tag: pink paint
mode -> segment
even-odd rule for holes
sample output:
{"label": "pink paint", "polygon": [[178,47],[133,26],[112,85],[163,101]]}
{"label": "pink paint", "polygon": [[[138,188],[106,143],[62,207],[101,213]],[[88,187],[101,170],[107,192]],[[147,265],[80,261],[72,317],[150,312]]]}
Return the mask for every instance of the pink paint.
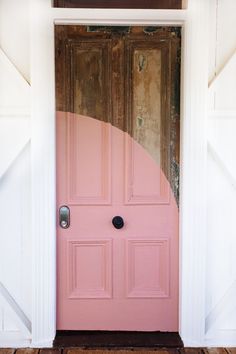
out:
{"label": "pink paint", "polygon": [[[71,225],[69,229],[57,228],[58,260],[57,329],[84,330],[103,330],[178,331],[178,208],[168,182],[160,168],[142,147],[125,133],[107,123],[74,114],[57,112],[57,206],[68,205],[71,212]],[[125,222],[124,228],[118,230],[113,227],[111,221],[114,215],[121,215]]]}

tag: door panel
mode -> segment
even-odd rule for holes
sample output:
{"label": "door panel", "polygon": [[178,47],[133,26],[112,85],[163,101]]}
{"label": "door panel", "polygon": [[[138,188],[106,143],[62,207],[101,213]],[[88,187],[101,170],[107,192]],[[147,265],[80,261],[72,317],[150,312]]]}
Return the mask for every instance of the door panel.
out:
{"label": "door panel", "polygon": [[[132,239],[126,241],[127,263],[127,268],[126,272],[127,276],[127,297],[132,298],[160,298],[169,296],[169,265],[170,261],[169,256],[169,239],[149,240]],[[143,261],[146,260],[144,268]]]}
{"label": "door panel", "polygon": [[155,163],[153,159],[140,144],[137,144],[135,140],[131,139],[129,135],[126,135],[125,144],[125,198],[125,204],[160,204],[169,203],[169,183],[159,166]]}
{"label": "door panel", "polygon": [[110,61],[110,41],[105,39],[97,41],[75,42],[70,43],[68,57],[69,55],[71,60],[70,71],[70,85],[73,86],[71,93],[68,92],[68,99],[73,110],[71,111],[98,119],[103,120],[110,115],[111,84]]}
{"label": "door panel", "polygon": [[67,118],[68,132],[68,177],[67,179],[69,195],[68,203],[77,205],[102,204],[110,204],[111,200],[111,142],[110,129],[111,127],[100,121],[83,116],[72,115],[70,118]]}
{"label": "door panel", "polygon": [[160,137],[161,139],[161,57],[161,51],[157,49],[153,49],[149,50],[136,48],[132,54],[132,66],[131,68],[132,76],[131,80],[132,84],[131,88],[132,92],[132,120],[131,124],[132,130],[132,135],[135,140],[144,147],[145,150],[148,151],[157,164],[161,165]]}
{"label": "door panel", "polygon": [[[68,242],[68,258],[69,262],[68,266],[69,284],[69,292],[68,297],[71,299],[111,298],[112,294],[112,240],[95,240],[89,239],[84,240],[80,239],[80,240]],[[97,267],[93,267],[96,263]]]}
{"label": "door panel", "polygon": [[[64,229],[58,225],[57,241],[58,249],[58,289],[57,328],[75,330],[137,330],[150,331],[155,330],[178,331],[178,141],[177,122],[179,118],[177,96],[173,93],[178,86],[179,32],[172,28],[153,28],[150,36],[150,28],[134,27],[127,29],[99,29],[91,31],[89,27],[73,26],[56,26],[57,110],[57,206],[66,205],[70,208],[70,228]],[[116,230],[111,220],[117,215],[123,216],[124,227]]]}

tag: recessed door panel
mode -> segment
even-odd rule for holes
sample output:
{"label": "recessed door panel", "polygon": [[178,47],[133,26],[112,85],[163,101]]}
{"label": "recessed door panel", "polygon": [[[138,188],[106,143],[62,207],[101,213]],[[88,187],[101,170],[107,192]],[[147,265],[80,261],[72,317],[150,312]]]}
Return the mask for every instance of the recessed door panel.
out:
{"label": "recessed door panel", "polygon": [[78,205],[101,204],[109,204],[111,200],[111,145],[110,126],[101,121],[80,115],[71,115],[68,119],[68,139],[67,143],[68,147],[68,179],[69,203]]}
{"label": "recessed door panel", "polygon": [[72,299],[111,298],[112,294],[111,280],[112,272],[112,240],[84,240],[74,241],[68,241],[67,249],[69,282],[68,284],[69,298]]}
{"label": "recessed door panel", "polygon": [[147,237],[144,239],[136,239],[128,240],[126,245],[127,259],[127,297],[132,298],[161,298],[169,296],[169,288],[170,276],[169,272],[170,268],[169,265],[170,261],[169,256],[169,243],[168,239],[149,239]]}
{"label": "recessed door panel", "polygon": [[132,136],[150,155],[160,167],[161,163],[161,69],[162,65],[161,60],[161,49],[151,49],[133,48],[132,55],[132,65],[131,69],[132,75],[132,118]]}

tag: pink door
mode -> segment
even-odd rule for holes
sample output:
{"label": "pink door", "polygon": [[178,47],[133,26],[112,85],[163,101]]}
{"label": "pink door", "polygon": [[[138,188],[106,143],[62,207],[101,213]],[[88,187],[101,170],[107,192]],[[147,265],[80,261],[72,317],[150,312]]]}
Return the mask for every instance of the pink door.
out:
{"label": "pink door", "polygon": [[[57,192],[58,222],[57,232],[58,258],[57,329],[76,330],[103,330],[178,331],[178,124],[179,120],[178,105],[179,32],[173,28],[111,27],[56,26],[57,106]],[[62,212],[61,206],[67,206],[70,214],[68,219]]]}

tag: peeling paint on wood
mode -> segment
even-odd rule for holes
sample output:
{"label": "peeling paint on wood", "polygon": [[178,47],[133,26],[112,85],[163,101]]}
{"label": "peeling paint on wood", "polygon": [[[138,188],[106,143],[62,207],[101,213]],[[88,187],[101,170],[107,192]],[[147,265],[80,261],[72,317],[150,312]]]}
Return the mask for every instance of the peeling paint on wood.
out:
{"label": "peeling paint on wood", "polygon": [[133,112],[132,116],[133,122],[133,130],[132,135],[137,142],[141,144],[157,163],[159,166],[161,163],[161,149],[160,145],[161,131],[161,54],[160,50],[152,49],[154,50],[144,49],[135,49],[133,56],[133,78],[132,82],[133,100],[132,104],[133,108]]}
{"label": "peeling paint on wood", "polygon": [[158,31],[158,27],[154,26],[149,26],[147,27],[146,27],[143,29],[144,33],[151,34],[156,33]]}
{"label": "peeling paint on wood", "polygon": [[[172,64],[171,73],[172,78],[171,85],[171,109],[170,140],[171,141],[170,148],[171,163],[170,170],[170,180],[171,186],[177,202],[179,205],[179,191],[180,163],[179,159],[180,149],[180,66],[181,62],[180,41],[178,45],[172,46],[172,56],[173,60]],[[180,34],[179,28],[177,28],[178,37]]]}
{"label": "peeling paint on wood", "polygon": [[153,158],[161,167],[169,181],[177,201],[179,197],[179,151],[180,109],[180,45],[181,29],[177,27],[113,26],[56,26],[56,76],[57,98],[57,110],[85,115],[111,123],[118,128],[127,132],[145,148]]}
{"label": "peeling paint on wood", "polygon": [[102,32],[122,34],[129,33],[130,31],[130,27],[128,26],[88,26],[87,29],[88,32]]}

